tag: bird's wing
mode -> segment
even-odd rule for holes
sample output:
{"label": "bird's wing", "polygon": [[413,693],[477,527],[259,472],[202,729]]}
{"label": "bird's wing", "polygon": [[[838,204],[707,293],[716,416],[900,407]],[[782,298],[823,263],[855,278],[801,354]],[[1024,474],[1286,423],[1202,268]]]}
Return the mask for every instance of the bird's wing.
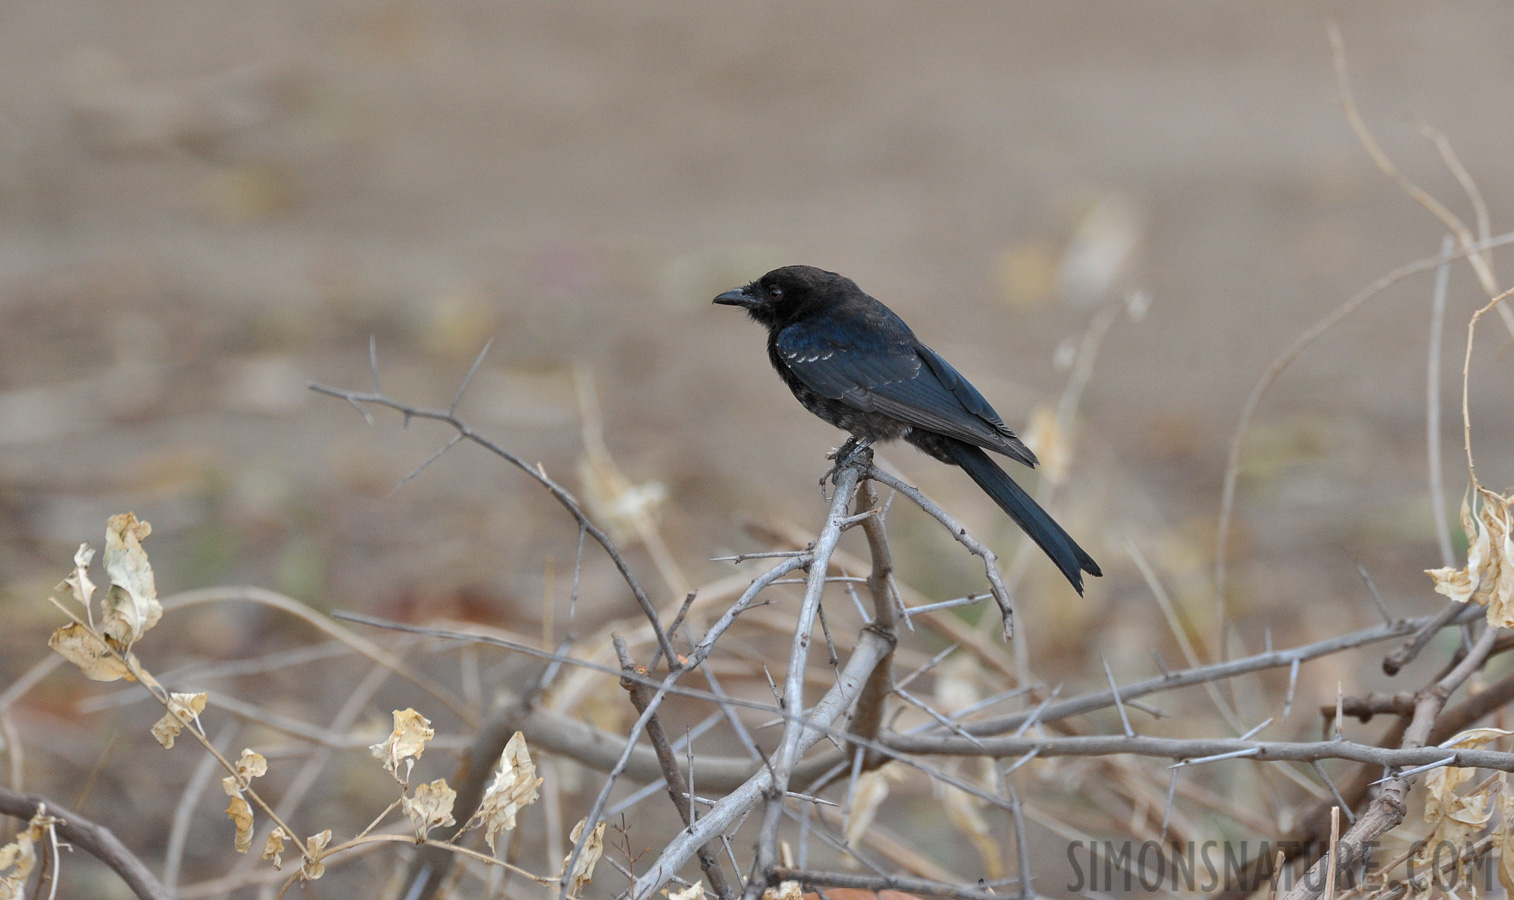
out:
{"label": "bird's wing", "polygon": [[777,354],[803,384],[824,396],[841,401],[863,411],[882,413],[922,429],[942,434],[1012,457],[1033,467],[1037,458],[1005,425],[984,397],[939,355],[921,343],[900,323],[900,328],[869,330],[863,337],[845,329],[790,326],[777,335]]}

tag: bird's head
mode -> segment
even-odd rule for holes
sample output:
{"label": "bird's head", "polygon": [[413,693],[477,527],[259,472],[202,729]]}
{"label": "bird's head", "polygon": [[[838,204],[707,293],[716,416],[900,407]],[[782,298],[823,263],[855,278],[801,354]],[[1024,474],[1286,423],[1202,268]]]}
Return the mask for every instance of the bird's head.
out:
{"label": "bird's head", "polygon": [[713,303],[741,307],[756,321],[771,328],[783,326],[799,320],[858,290],[854,282],[836,273],[809,266],[795,265],[772,270],[744,287],[727,291],[714,298]]}

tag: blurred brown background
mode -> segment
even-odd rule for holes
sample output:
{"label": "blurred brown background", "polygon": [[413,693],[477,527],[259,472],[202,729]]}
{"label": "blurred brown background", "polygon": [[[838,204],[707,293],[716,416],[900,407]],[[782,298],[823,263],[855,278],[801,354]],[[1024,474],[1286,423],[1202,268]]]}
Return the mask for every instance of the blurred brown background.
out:
{"label": "blurred brown background", "polygon": [[[1037,667],[1092,681],[1098,652],[1138,667],[1166,631],[1121,542],[1134,534],[1198,622],[1205,614],[1223,456],[1243,399],[1270,360],[1302,329],[1387,270],[1438,251],[1443,229],[1373,168],[1339,109],[1324,24],[1338,14],[1363,115],[1404,171],[1471,221],[1468,202],[1416,123],[1444,131],[1487,198],[1495,233],[1514,222],[1514,7],[1505,2],[734,4],[59,2],[0,5],[0,590],[6,624],[0,685],[37,660],[57,613],[41,602],[82,540],[99,545],[106,516],[130,509],[149,521],[161,593],[230,582],[266,585],[317,605],[412,618],[451,614],[535,628],[545,588],[565,604],[575,529],[523,475],[462,446],[391,496],[396,482],[447,438],[444,430],[382,416],[372,429],[346,404],[306,392],[307,380],[365,387],[368,337],[375,335],[384,389],[415,404],[445,406],[481,344],[495,344],[462,409],[471,422],[578,491],[582,443],[572,367],[593,374],[608,448],[631,481],[664,485],[663,533],[693,584],[728,572],[709,557],[763,546],[743,529],[753,519],[817,523],[822,454],[842,436],[802,412],[768,369],[759,328],[708,299],[779,264],[802,261],[850,274],[974,380],[1015,428],[1061,395],[1057,350],[1103,305],[1136,290],[1151,295],[1147,316],[1112,327],[1083,400],[1072,472],[1056,509],[1109,573],[1078,605],[1039,557],[1030,567],[1027,619]],[[1263,401],[1241,484],[1232,573],[1240,620],[1303,639],[1373,618],[1355,564],[1366,564],[1396,612],[1438,608],[1421,569],[1440,564],[1425,487],[1424,384],[1431,281],[1424,275],[1387,291],[1311,350]],[[1473,412],[1482,481],[1500,489],[1512,479],[1509,334],[1490,321],[1474,373]],[[1453,271],[1446,331],[1446,479],[1454,501],[1464,483],[1457,404],[1465,320],[1483,297],[1465,266]],[[885,456],[979,531],[1012,549],[1016,534],[965,478],[901,449]],[[155,652],[224,659],[277,641],[257,613],[224,612]],[[902,576],[945,597],[974,585],[972,565],[939,556],[923,522],[901,513]],[[82,735],[27,759],[39,772],[94,765],[87,718],[31,706],[29,726]],[[591,623],[625,610],[628,597],[595,561],[578,612]],[[637,549],[632,564],[661,589],[651,561]]]}

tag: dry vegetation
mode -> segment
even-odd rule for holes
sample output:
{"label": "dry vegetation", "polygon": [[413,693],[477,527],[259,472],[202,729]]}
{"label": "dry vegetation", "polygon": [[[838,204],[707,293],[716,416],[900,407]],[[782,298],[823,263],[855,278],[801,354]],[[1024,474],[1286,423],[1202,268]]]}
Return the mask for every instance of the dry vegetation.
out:
{"label": "dry vegetation", "polygon": [[[1176,602],[1144,536],[1109,535],[1150,589],[1131,619],[1160,618],[1183,659],[1153,657],[1148,672],[1103,662],[1107,687],[1069,696],[1037,676],[1037,635],[1013,626],[1017,604],[1073,602],[1030,583],[1025,545],[1002,568],[993,548],[901,477],[863,458],[834,474],[824,517],[808,530],[779,522],[753,528],[762,549],[726,559],[731,575],[692,586],[675,559],[702,549],[667,546],[655,514],[662,493],[623,475],[605,447],[589,377],[577,379],[586,440],[577,493],[458,412],[485,355],[481,352],[447,407],[420,407],[387,393],[376,345],[367,390],[314,385],[382,426],[381,414],[441,429],[441,443],[400,485],[462,443],[478,445],[546,492],[576,530],[559,590],[547,589],[538,633],[439,618],[416,624],[324,611],[266,589],[177,585],[161,601],[143,541],[152,529],[127,511],[108,521],[100,589],[92,581],[94,550],[82,546],[54,598],[60,623],[47,654],[0,693],[0,732],[10,772],[0,811],[27,825],[0,852],[0,898],[46,895],[85,852],[105,863],[139,898],[249,896],[555,896],[788,897],[803,889],[855,888],[960,898],[1141,889],[1170,893],[1403,896],[1453,885],[1514,884],[1514,761],[1501,713],[1514,694],[1503,656],[1514,647],[1514,498],[1478,483],[1468,397],[1477,323],[1490,312],[1514,333],[1490,251],[1514,238],[1493,233],[1476,187],[1441,134],[1429,134],[1476,212],[1471,227],[1407,179],[1377,145],[1353,104],[1337,39],[1345,112],[1374,161],[1449,232],[1445,252],[1385,274],[1297,338],[1257,383],[1232,437],[1206,609]],[[1469,487],[1461,516],[1467,550],[1459,565],[1447,532],[1416,617],[1395,618],[1379,600],[1382,622],[1294,646],[1274,646],[1271,632],[1239,634],[1226,604],[1227,543],[1250,423],[1270,387],[1295,359],[1389,286],[1422,274],[1442,317],[1448,269],[1465,263],[1489,298],[1467,325],[1462,408]],[[124,706],[119,746],[84,783],[21,783],[26,751],[56,736],[18,728],[6,712],[44,690],[50,702]],[[1079,406],[1107,334],[1144,314],[1146,298],[1134,295],[1094,312],[1075,347],[1062,400],[1038,419],[1030,437],[1047,465],[1035,489],[1048,504],[1078,466]],[[262,654],[163,671],[159,635],[197,627],[204,610],[249,605],[300,622],[307,639]],[[913,586],[895,564],[890,521],[908,507],[940,528],[971,593],[956,599]],[[175,796],[134,796],[116,836],[73,810],[102,776],[124,782],[165,754],[184,770]],[[585,623],[576,610],[588,565],[611,564],[627,618]],[[1363,689],[1377,663],[1412,682],[1393,694]],[[1301,684],[1330,687],[1337,700],[1316,710],[1294,704]],[[204,814],[218,778],[229,803],[224,821]],[[1050,861],[1077,873],[1078,885],[1046,884]],[[84,679],[132,683],[116,693],[83,694]],[[1433,398],[1425,414],[1435,460],[1441,414]],[[317,714],[304,691],[342,698]],[[626,555],[643,550],[656,584]],[[1444,509],[1450,501],[1432,476],[1431,494]],[[1432,355],[1429,397],[1443,373]],[[1032,840],[1031,823],[1062,841]],[[1350,719],[1389,726],[1346,730]]]}

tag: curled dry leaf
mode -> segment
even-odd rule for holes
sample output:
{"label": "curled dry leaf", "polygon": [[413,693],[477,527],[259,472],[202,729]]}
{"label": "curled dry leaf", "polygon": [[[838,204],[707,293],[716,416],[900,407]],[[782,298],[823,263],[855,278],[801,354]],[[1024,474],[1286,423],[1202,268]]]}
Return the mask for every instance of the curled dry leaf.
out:
{"label": "curled dry leaf", "polygon": [[309,853],[303,859],[301,871],[302,880],[310,881],[318,879],[323,875],[325,870],[324,865],[321,861],[332,836],[332,830],[328,829],[306,838],[306,846]]}
{"label": "curled dry leaf", "polygon": [[401,807],[404,814],[411,819],[418,839],[425,839],[430,828],[454,825],[455,821],[452,811],[457,795],[456,791],[450,788],[443,778],[417,786],[413,795],[401,798]]}
{"label": "curled dry leaf", "polygon": [[106,682],[122,679],[133,680],[127,664],[115,654],[105,640],[82,623],[74,622],[55,630],[49,639],[49,647],[81,670],[85,676],[91,680]]}
{"label": "curled dry leaf", "polygon": [[250,849],[253,836],[253,814],[251,808],[244,798],[239,795],[232,795],[227,810],[227,815],[236,825],[235,848],[238,853],[247,853]]}
{"label": "curled dry leaf", "polygon": [[237,773],[243,784],[248,784],[253,778],[265,775],[268,767],[266,759],[260,754],[248,748],[244,748],[236,764]]}
{"label": "curled dry leaf", "polygon": [[704,892],[702,879],[685,888],[676,891],[668,890],[664,891],[669,900],[701,900]]}
{"label": "curled dry leaf", "polygon": [[800,884],[795,881],[783,881],[774,887],[770,887],[762,894],[762,900],[802,900],[803,894]]}
{"label": "curled dry leaf", "polygon": [[486,790],[480,808],[480,814],[485,826],[485,838],[492,852],[496,849],[496,834],[514,829],[518,811],[535,802],[538,797],[538,789],[544,779],[538,777],[523,734],[517,731],[506,745],[500,759],[500,769]]}
{"label": "curled dry leaf", "polygon": [[[578,895],[583,885],[592,882],[593,870],[603,853],[603,838],[607,824],[601,821],[583,841],[583,845],[571,872],[565,872],[565,878],[568,883],[568,894]],[[580,820],[570,834],[570,841],[577,846],[587,820]],[[565,868],[572,857],[571,850],[564,862]]]}
{"label": "curled dry leaf", "polygon": [[45,807],[40,806],[26,827],[12,842],[0,847],[0,898],[7,900],[24,897],[27,881],[37,862],[36,846],[56,824],[61,824],[62,820],[46,814]]}
{"label": "curled dry leaf", "polygon": [[236,771],[236,776],[227,776],[222,779],[223,789],[227,795],[239,795],[242,789],[249,786],[253,778],[260,777],[267,773],[267,761],[262,755],[245,747],[235,765]]}
{"label": "curled dry leaf", "polygon": [[75,601],[83,607],[87,618],[92,614],[91,609],[92,597],[96,587],[89,578],[87,570],[96,552],[87,543],[83,543],[76,552],[74,559],[75,569],[55,590],[61,592],[66,588]]}
{"label": "curled dry leaf", "polygon": [[286,834],[282,827],[275,827],[266,840],[262,858],[271,862],[276,870],[282,870],[282,855]]}
{"label": "curled dry leaf", "polygon": [[123,647],[129,647],[158,622],[163,612],[157,598],[153,573],[141,543],[151,532],[150,523],[136,519],[132,512],[112,516],[108,519],[104,563],[111,585],[102,603],[102,632]]}
{"label": "curled dry leaf", "polygon": [[[1475,770],[1467,768],[1444,766],[1427,773],[1425,784],[1427,793],[1424,814],[1424,821],[1434,827],[1418,858],[1423,862],[1445,843],[1460,848],[1486,827],[1491,819],[1495,803],[1492,791],[1501,782],[1490,781],[1470,794],[1459,794],[1458,790],[1472,778]],[[1499,728],[1478,728],[1461,732],[1441,746],[1472,749],[1483,747],[1498,738],[1514,733]]]}
{"label": "curled dry leaf", "polygon": [[151,733],[165,749],[171,749],[183,728],[205,710],[208,700],[208,693],[184,693],[174,692],[169,695],[166,713],[152,726]]}
{"label": "curled dry leaf", "polygon": [[1435,591],[1461,603],[1472,601],[1486,607],[1489,625],[1497,627],[1514,627],[1514,537],[1511,533],[1511,505],[1514,495],[1502,496],[1476,485],[1474,495],[1479,507],[1477,515],[1473,516],[1468,500],[1464,498],[1461,511],[1462,527],[1468,541],[1467,563],[1462,569],[1445,568],[1425,570],[1433,579]]}
{"label": "curled dry leaf", "polygon": [[435,732],[429,720],[412,708],[393,711],[393,729],[391,734],[384,742],[370,746],[373,756],[383,762],[384,768],[403,784],[408,780],[409,767],[403,777],[398,771],[402,762],[408,759],[418,759],[422,754],[425,746],[434,736]]}

